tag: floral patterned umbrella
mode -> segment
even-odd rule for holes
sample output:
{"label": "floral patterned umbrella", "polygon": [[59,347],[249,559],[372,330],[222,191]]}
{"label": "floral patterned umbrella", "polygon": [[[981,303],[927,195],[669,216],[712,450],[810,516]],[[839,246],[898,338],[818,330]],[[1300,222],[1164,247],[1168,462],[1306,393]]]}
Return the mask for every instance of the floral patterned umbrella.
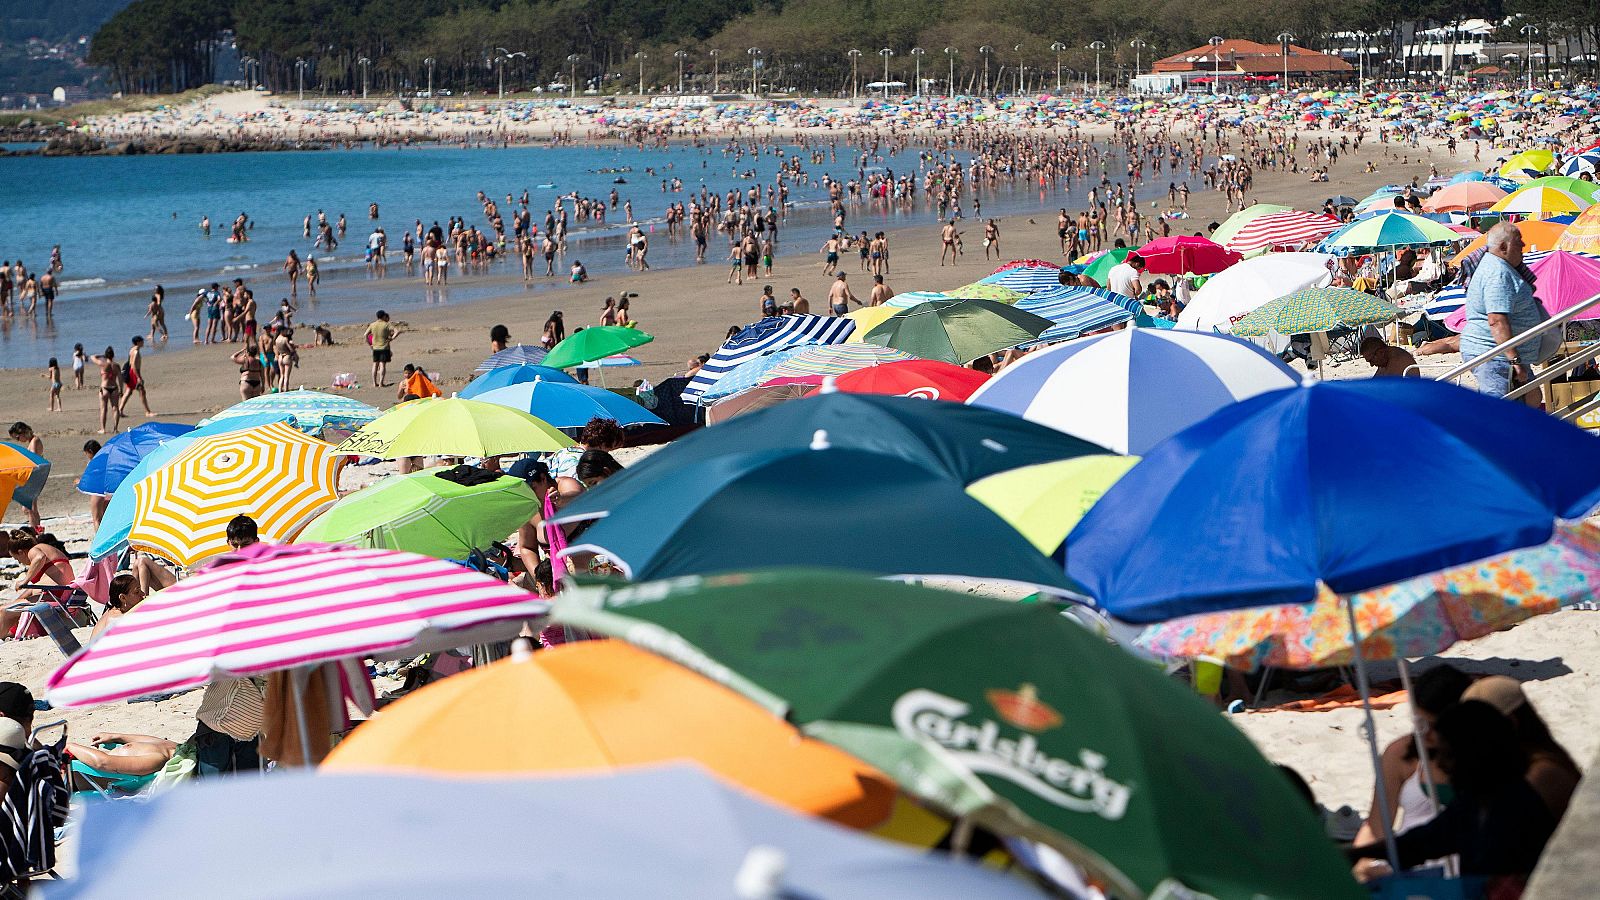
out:
{"label": "floral patterned umbrella", "polygon": [[1529,619],[1593,597],[1600,588],[1600,528],[1589,524],[1559,525],[1551,542],[1343,598],[1326,590],[1312,603],[1216,613],[1181,618],[1146,628],[1135,643],[1157,655],[1174,658],[1214,657],[1243,670],[1265,665],[1294,670],[1342,665],[1352,662],[1350,619],[1344,601],[1352,602],[1361,638],[1361,654],[1366,660],[1408,658],[1437,654],[1460,641],[1479,638]]}

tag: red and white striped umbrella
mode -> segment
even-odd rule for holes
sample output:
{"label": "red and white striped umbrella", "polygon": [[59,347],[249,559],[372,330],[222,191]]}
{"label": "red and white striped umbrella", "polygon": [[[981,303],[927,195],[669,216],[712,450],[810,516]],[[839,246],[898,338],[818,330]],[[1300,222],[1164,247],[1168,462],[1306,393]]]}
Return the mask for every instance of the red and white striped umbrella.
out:
{"label": "red and white striped umbrella", "polygon": [[523,622],[546,614],[549,602],[489,576],[440,560],[404,552],[315,544],[256,545],[220,558],[205,571],[151,596],[53,674],[46,685],[50,704],[63,707],[111,703],[139,696],[200,686],[215,678],[254,675],[337,660],[382,655],[409,655],[512,636]]}
{"label": "red and white striped umbrella", "polygon": [[1296,249],[1313,244],[1340,228],[1343,223],[1330,216],[1298,210],[1291,210],[1259,216],[1245,224],[1225,245],[1230,249],[1243,254],[1270,247],[1285,247]]}

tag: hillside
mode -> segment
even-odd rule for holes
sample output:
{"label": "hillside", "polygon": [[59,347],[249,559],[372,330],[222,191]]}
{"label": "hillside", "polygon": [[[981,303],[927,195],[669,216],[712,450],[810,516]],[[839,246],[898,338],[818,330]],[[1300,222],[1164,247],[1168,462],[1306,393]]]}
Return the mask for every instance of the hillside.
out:
{"label": "hillside", "polygon": [[0,40],[14,41],[38,38],[52,43],[94,34],[101,25],[119,11],[129,5],[132,0],[31,0],[0,0]]}

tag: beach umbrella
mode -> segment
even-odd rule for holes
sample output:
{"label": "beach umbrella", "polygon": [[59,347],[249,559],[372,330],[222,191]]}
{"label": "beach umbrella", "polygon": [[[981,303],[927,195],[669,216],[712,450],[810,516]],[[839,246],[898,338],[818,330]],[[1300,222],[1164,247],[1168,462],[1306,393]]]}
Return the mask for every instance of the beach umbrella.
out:
{"label": "beach umbrella", "polygon": [[724,343],[696,373],[681,393],[685,401],[694,402],[714,384],[742,363],[787,347],[808,344],[825,344],[844,343],[857,329],[856,321],[848,317],[826,317],[814,315],[792,315],[765,318],[745,328]]}
{"label": "beach umbrella", "polygon": [[961,403],[990,378],[987,374],[941,361],[914,359],[884,363],[835,376],[832,385],[837,391],[849,393],[877,394]]}
{"label": "beach umbrella", "polygon": [[482,374],[501,367],[520,365],[541,365],[549,352],[541,346],[526,346],[520,343],[489,355],[475,370],[475,374]]}
{"label": "beach umbrella", "polygon": [[1338,219],[1317,213],[1291,210],[1258,216],[1249,221],[1224,243],[1228,249],[1244,255],[1274,247],[1291,247],[1296,249],[1314,244],[1343,225]]}
{"label": "beach umbrella", "polygon": [[584,641],[535,653],[513,650],[513,657],[428,685],[394,703],[340,744],[322,765],[323,771],[349,773],[403,772],[472,775],[548,775],[567,772],[623,771],[627,768],[688,760],[770,802],[857,828],[873,828],[888,818],[897,789],[887,777],[832,746],[801,736],[794,727],[735,692],[674,663],[618,641]]}
{"label": "beach umbrella", "polygon": [[1557,189],[1569,194],[1586,205],[1594,203],[1600,196],[1600,184],[1567,175],[1549,175],[1539,177],[1528,182],[1523,189],[1540,187]]}
{"label": "beach umbrella", "polygon": [[443,559],[465,559],[474,549],[487,549],[493,541],[503,541],[540,510],[541,499],[520,479],[505,475],[479,484],[462,484],[438,469],[402,475],[389,476],[346,496],[309,523],[296,539],[297,543],[335,543],[368,548],[401,550]]}
{"label": "beach umbrella", "polygon": [[990,275],[997,275],[1012,269],[1025,268],[1061,268],[1058,264],[1045,260],[1034,258],[1027,258],[1009,261],[997,267]]}
{"label": "beach umbrella", "polygon": [[910,354],[872,344],[838,344],[834,345],[815,345],[799,348],[795,353],[787,355],[767,372],[762,383],[786,379],[814,379],[819,385],[822,377],[841,375],[866,368],[916,359]]}
{"label": "beach umbrella", "polygon": [[897,309],[908,308],[930,300],[939,300],[950,299],[950,295],[941,292],[920,290],[897,293],[881,305]]}
{"label": "beach umbrella", "polygon": [[1163,658],[1209,657],[1223,660],[1231,667],[1249,671],[1259,666],[1305,669],[1348,665],[1354,658],[1347,605],[1352,606],[1361,634],[1361,656],[1367,660],[1390,660],[1434,656],[1457,643],[1501,631],[1529,618],[1592,599],[1600,588],[1600,529],[1588,523],[1558,525],[1550,542],[1344,597],[1323,589],[1311,603],[1221,612],[1181,618],[1146,628],[1134,642],[1140,647]]}
{"label": "beach umbrella", "polygon": [[1015,307],[984,300],[945,300],[929,302],[901,311],[868,332],[864,341],[896,349],[924,359],[935,359],[963,365],[975,359],[1028,342],[1052,326],[1050,320]]}
{"label": "beach umbrella", "polygon": [[1220,225],[1211,235],[1212,239],[1221,244],[1228,245],[1245,225],[1260,217],[1272,214],[1294,211],[1292,207],[1274,204],[1257,203],[1233,214]]}
{"label": "beach umbrella", "polygon": [[1032,353],[1007,367],[969,398],[969,405],[1006,412],[1123,453],[1143,454],[1171,436],[1240,400],[1298,384],[1299,376],[1271,354],[1247,342],[1225,335],[1203,332],[1127,329]]}
{"label": "beach umbrella", "polygon": [[1023,347],[1029,347],[1069,340],[1127,322],[1136,321],[1144,314],[1139,300],[1105,289],[1080,286],[1060,286],[1054,290],[1035,294],[1017,304],[1018,308],[1050,320],[1052,325]]}
{"label": "beach umbrella", "polygon": [[1193,236],[1171,236],[1150,241],[1135,252],[1146,264],[1146,271],[1153,274],[1212,274],[1221,271],[1243,260],[1241,255],[1206,238]]}
{"label": "beach umbrella", "polygon": [[1335,195],[1324,202],[1330,204],[1336,208],[1348,207],[1352,207],[1360,202],[1356,198],[1346,195]]}
{"label": "beach umbrella", "polygon": [[[1556,249],[1561,238],[1570,226],[1555,220],[1526,219],[1513,224],[1523,236],[1524,252],[1541,252]],[[1479,235],[1453,256],[1450,260],[1452,264],[1458,264],[1468,256],[1484,247],[1487,240],[1487,235]]]}
{"label": "beach umbrella", "polygon": [[578,591],[558,603],[557,621],[638,643],[740,691],[801,728],[877,766],[923,801],[998,832],[1044,841],[1107,880],[1119,897],[1190,891],[1224,900],[1275,896],[1305,898],[1362,896],[1305,804],[1242,734],[1190,691],[1046,605],[1013,603],[836,573],[783,570]]}
{"label": "beach umbrella", "polygon": [[[1528,262],[1537,279],[1535,294],[1547,313],[1555,315],[1600,294],[1600,257],[1558,250],[1541,256]],[[1580,320],[1600,318],[1600,309],[1591,309],[1574,316]]]}
{"label": "beach umbrella", "polygon": [[1594,176],[1600,171],[1600,153],[1589,152],[1578,154],[1568,158],[1561,163],[1559,170],[1561,175],[1574,178],[1587,174]]}
{"label": "beach umbrella", "polygon": [[1438,191],[1422,202],[1423,208],[1430,212],[1478,212],[1487,208],[1507,196],[1507,193],[1496,186],[1480,181],[1466,181],[1448,186]]}
{"label": "beach umbrella", "polygon": [[108,439],[90,460],[78,481],[77,487],[80,492],[92,495],[111,495],[145,457],[171,440],[194,430],[194,426],[176,423],[151,422],[139,425]]}
{"label": "beach umbrella", "polygon": [[834,346],[806,344],[787,346],[761,355],[746,359],[727,372],[697,397],[696,402],[703,406],[710,405],[721,399],[745,393],[759,386],[773,368],[786,359],[814,346]]}
{"label": "beach umbrella", "polygon": [[1105,252],[1096,257],[1088,265],[1082,274],[1103,287],[1107,285],[1110,270],[1125,260],[1127,256],[1135,252],[1130,248],[1117,248]]}
{"label": "beach umbrella", "polygon": [[841,318],[854,322],[854,328],[845,343],[861,343],[866,333],[898,312],[899,308],[886,305],[864,307],[851,311]]}
{"label": "beach umbrella", "polygon": [[[603,491],[604,483],[584,495],[593,502],[580,509],[565,508],[549,521],[561,524],[592,519],[595,506],[604,504],[605,516],[594,521],[565,552],[605,554],[632,581],[787,565],[854,570],[880,575],[950,576],[1013,582],[1077,594],[1076,586],[1002,519],[964,493],[960,479],[893,455],[830,446],[830,432],[818,430],[807,445],[795,448],[724,454],[679,466],[673,479],[643,479],[619,497]],[[821,540],[791,541],[749,526],[751,520],[777,514],[783,533],[826,536]],[[738,418],[739,423],[754,422],[784,407]]]}
{"label": "beach umbrella", "polygon": [[293,416],[296,426],[308,434],[319,434],[326,418],[335,418],[360,422],[370,421],[380,416],[380,409],[350,397],[303,389],[266,394],[236,404],[200,422],[202,426],[232,418],[262,415]]}
{"label": "beach umbrella", "polygon": [[1524,187],[1503,198],[1490,207],[1490,212],[1528,216],[1536,218],[1545,218],[1555,215],[1578,212],[1590,205],[1588,201],[1582,200],[1572,193],[1550,187]]}
{"label": "beach umbrella", "polygon": [[54,707],[89,706],[201,686],[215,678],[257,675],[342,659],[387,656],[400,658],[514,635],[524,621],[544,615],[549,605],[534,594],[450,562],[398,551],[317,544],[274,545],[257,544],[232,554],[225,565],[211,567],[149,597],[51,675],[46,694]]}
{"label": "beach umbrella", "polygon": [[570,368],[582,363],[621,353],[653,341],[653,336],[635,328],[616,326],[597,326],[584,328],[575,332],[556,345],[542,363],[548,367],[560,369]]}
{"label": "beach umbrella", "polygon": [[969,486],[966,492],[993,511],[1025,537],[1040,553],[1053,554],[1060,549],[1068,534],[1111,485],[1140,460],[1138,456],[1092,455],[1018,468],[986,477]]}
{"label": "beach umbrella", "polygon": [[1336,262],[1333,256],[1320,253],[1292,252],[1266,254],[1243,262],[1208,279],[1178,316],[1177,328],[1181,330],[1227,331],[1234,320],[1270,301],[1303,288],[1325,286],[1331,283]]}
{"label": "beach umbrella", "polygon": [[[275,773],[273,778],[218,778],[141,803],[99,803],[85,814],[80,857],[73,879],[58,883],[63,898],[136,893],[158,883],[175,896],[247,895],[257,885],[275,896],[343,897],[406,893],[496,896],[512,892],[554,897],[867,897],[902,900],[985,897],[1009,900],[1041,896],[1025,882],[984,868],[917,851],[788,812],[691,766],[667,766],[618,774],[516,779]],[[376,822],[432,823],[425,853],[381,827],[351,828],[349,814],[354,810]],[[442,827],[441,811],[472,810],[470,827]],[[530,850],[529,821],[555,823]]]}
{"label": "beach umbrella", "polygon": [[1498,174],[1516,180],[1526,180],[1548,171],[1554,167],[1555,155],[1552,151],[1545,149],[1534,149],[1520,152],[1509,158],[1498,170]]}
{"label": "beach umbrella", "polygon": [[1332,287],[1304,288],[1269,302],[1248,313],[1234,323],[1231,329],[1232,334],[1247,337],[1260,337],[1273,333],[1289,335],[1328,331],[1338,328],[1356,328],[1393,321],[1404,313],[1398,307],[1376,296],[1348,288]]}
{"label": "beach umbrella", "polygon": [[306,435],[284,421],[197,439],[166,464],[133,485],[134,511],[127,539],[132,548],[151,552],[181,566],[191,566],[229,549],[225,533],[228,522],[241,513],[255,520],[262,540],[283,541],[295,536],[315,515],[338,499],[338,474],[343,462],[328,443]]}
{"label": "beach umbrella", "polygon": [[[1584,432],[1524,406],[1427,379],[1386,379],[1308,383],[1235,403],[1153,449],[1081,521],[1068,540],[1067,571],[1087,585],[1108,613],[1138,625],[1202,612],[1312,601],[1322,585],[1342,595],[1366,590],[1549,540],[1556,520],[1584,517],[1600,500],[1600,449]],[[1372,476],[1398,459],[1425,460],[1432,474],[1473,489],[1436,493],[1425,511],[1394,506],[1391,485]]]}
{"label": "beach umbrella", "polygon": [[1600,255],[1600,205],[1595,205],[1582,212],[1569,224],[1556,244],[1555,249]]}
{"label": "beach umbrella", "polygon": [[[1029,295],[1029,292],[998,284],[985,283],[980,281],[945,292],[943,297],[930,299],[983,299],[1003,303],[1013,304]],[[1047,290],[1059,286],[1058,276],[1052,274],[1052,279],[1043,289]],[[1055,272],[1060,270],[1050,270]]]}
{"label": "beach umbrella", "polygon": [[473,379],[455,395],[462,399],[475,399],[478,395],[495,389],[538,380],[561,383],[577,383],[573,377],[561,370],[542,365],[523,364],[499,367]]}
{"label": "beach umbrella", "polygon": [[389,459],[434,455],[483,457],[525,452],[558,450],[573,443],[553,426],[522,411],[495,404],[455,398],[424,398],[399,404],[351,435],[335,449],[337,453]]}
{"label": "beach umbrella", "polygon": [[1461,241],[1462,237],[1440,223],[1409,213],[1387,212],[1354,222],[1329,236],[1317,247],[1317,251],[1337,256],[1361,255],[1378,251],[1439,246],[1445,246]]}
{"label": "beach umbrella", "polygon": [[[1052,289],[1060,284],[1060,267],[1053,264],[1039,264],[1037,265],[1020,265],[999,270],[979,280],[979,283],[1010,289],[1023,294],[1031,294],[1038,291]],[[962,297],[974,296],[963,292],[958,295]]]}
{"label": "beach umbrella", "polygon": [[14,500],[22,507],[31,509],[46,484],[51,466],[48,460],[23,446],[12,442],[0,441],[0,514]]}
{"label": "beach umbrella", "polygon": [[601,370],[611,368],[617,368],[634,367],[643,365],[642,361],[632,356],[624,354],[616,354],[580,364],[574,368],[582,370]]}
{"label": "beach umbrella", "polygon": [[479,395],[476,400],[524,412],[557,428],[581,428],[593,418],[613,419],[621,425],[665,424],[663,420],[630,399],[604,388],[574,383],[534,380],[491,390]]}

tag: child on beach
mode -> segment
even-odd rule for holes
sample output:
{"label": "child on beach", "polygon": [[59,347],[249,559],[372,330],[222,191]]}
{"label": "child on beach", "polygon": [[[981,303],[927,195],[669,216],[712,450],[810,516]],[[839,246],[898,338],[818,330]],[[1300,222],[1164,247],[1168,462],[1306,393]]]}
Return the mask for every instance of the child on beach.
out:
{"label": "child on beach", "polygon": [[76,343],[72,362],[74,374],[74,390],[81,390],[84,386],[84,370],[87,363],[87,356],[81,343]]}
{"label": "child on beach", "polygon": [[730,269],[727,283],[735,283],[736,279],[739,285],[743,285],[743,260],[739,244],[735,244],[730,247],[728,259],[730,263]]}
{"label": "child on beach", "polygon": [[62,388],[61,373],[60,367],[56,358],[52,357],[48,360],[46,377],[50,384],[47,409],[50,412],[58,412],[63,410],[60,394]]}

